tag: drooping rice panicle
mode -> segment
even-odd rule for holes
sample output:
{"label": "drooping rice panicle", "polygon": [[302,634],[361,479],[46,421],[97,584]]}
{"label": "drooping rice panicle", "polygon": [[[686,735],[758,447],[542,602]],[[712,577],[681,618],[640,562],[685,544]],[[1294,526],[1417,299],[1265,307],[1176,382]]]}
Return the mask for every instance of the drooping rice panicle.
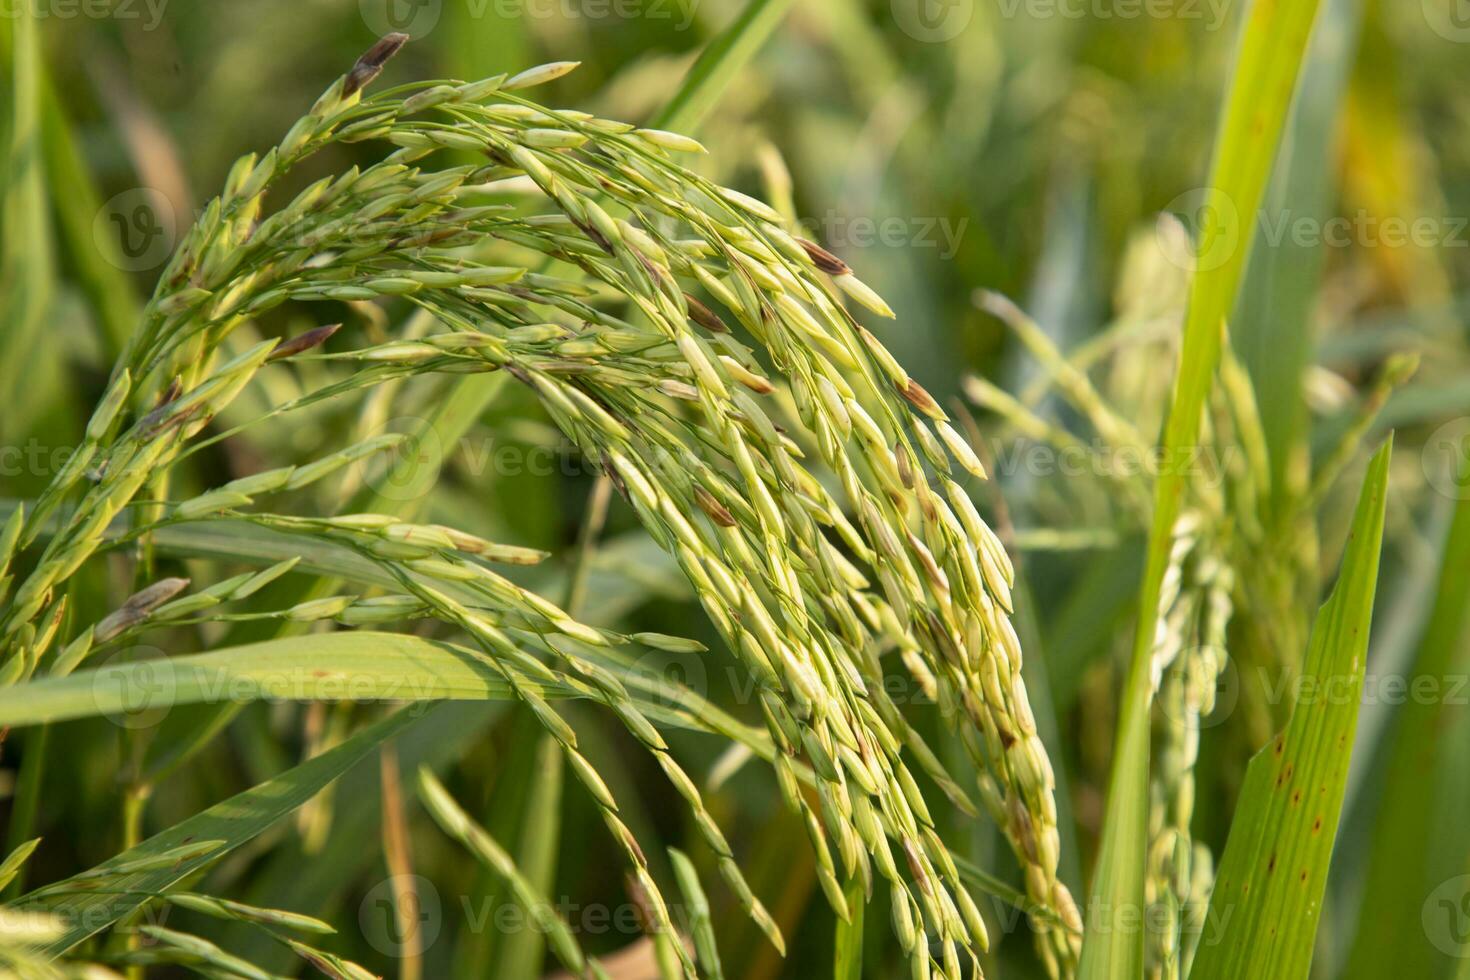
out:
{"label": "drooping rice panicle", "polygon": [[[327,334],[261,344],[218,364],[226,340],[244,321],[288,301],[356,301],[403,296],[445,329],[323,357],[375,381],[432,373],[505,371],[535,393],[561,431],[615,484],[651,535],[678,562],[730,651],[755,678],[785,800],[808,821],[823,890],[844,915],[840,875],[888,880],[905,949],[921,964],[939,942],[935,971],[953,978],[986,942],[985,925],[937,833],[909,763],[938,775],[883,685],[893,659],[927,686],[981,768],[980,795],[1022,862],[1029,899],[1055,917],[1032,922],[1052,973],[1067,973],[1076,955],[1081,918],[1057,873],[1059,843],[1051,768],[1031,716],[1011,614],[1011,563],[958,481],[985,471],[937,403],[844,307],[844,295],[884,316],[893,312],[847,268],[791,235],[771,208],[683,169],[671,154],[699,150],[691,140],[531,103],[511,92],[564,71],[565,65],[477,83],[415,83],[368,98],[362,94],[401,39],[376,46],[266,155],[244,157],[174,255],[88,429],[88,448],[42,497],[18,533],[27,547],[65,499],[72,510],[18,589],[0,631],[11,661],[34,670],[33,623],[50,606],[53,587],[97,552],[112,521],[138,503],[140,541],[170,513],[137,495],[257,375],[308,354]],[[368,525],[334,529],[377,539],[377,557],[402,564],[403,593],[449,618],[518,671],[537,671],[502,629],[408,573],[414,562],[485,583],[487,598],[516,607],[508,624],[595,645],[604,639],[524,589],[510,597],[479,562],[388,555],[396,548],[458,549],[449,532]],[[318,181],[269,214],[264,197],[293,166],[332,142],[370,140],[397,146],[383,162]],[[652,727],[589,660],[549,643],[565,670],[593,689],[655,756],[699,816],[704,807]],[[575,737],[527,685],[516,690],[561,741],[633,865],[663,927],[669,918],[636,844],[576,751]],[[182,519],[229,510],[266,491],[298,488],[343,462],[332,459],[256,476],[176,506]],[[773,940],[781,940],[710,821],[698,821],[729,885]],[[486,187],[512,180],[535,187],[545,207],[537,215],[476,203]],[[283,613],[297,618],[372,617],[368,601],[342,595]],[[427,162],[441,149],[477,152],[488,163],[435,168]],[[524,265],[485,264],[491,243],[540,258]],[[797,765],[816,776],[816,802],[798,789]],[[378,604],[384,616],[408,611],[395,600]],[[256,518],[286,529],[306,518]]]}

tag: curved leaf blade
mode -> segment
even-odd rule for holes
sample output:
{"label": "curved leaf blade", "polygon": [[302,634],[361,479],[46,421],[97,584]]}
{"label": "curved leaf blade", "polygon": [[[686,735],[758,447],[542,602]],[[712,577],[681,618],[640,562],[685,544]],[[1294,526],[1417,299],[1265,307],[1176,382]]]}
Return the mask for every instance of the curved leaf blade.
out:
{"label": "curved leaf blade", "polygon": [[[337,746],[272,779],[236,795],[160,833],[83,874],[45,889],[50,892],[69,883],[100,888],[96,893],[79,892],[48,899],[22,897],[21,902],[64,918],[70,925],[63,935],[45,947],[51,955],[60,955],[78,943],[126,917],[149,900],[146,893],[162,892],[250,839],[305,802],[388,739],[427,715],[401,710],[369,726]],[[199,842],[218,842],[214,848],[160,867],[107,877],[99,877],[110,869],[136,865]]]}

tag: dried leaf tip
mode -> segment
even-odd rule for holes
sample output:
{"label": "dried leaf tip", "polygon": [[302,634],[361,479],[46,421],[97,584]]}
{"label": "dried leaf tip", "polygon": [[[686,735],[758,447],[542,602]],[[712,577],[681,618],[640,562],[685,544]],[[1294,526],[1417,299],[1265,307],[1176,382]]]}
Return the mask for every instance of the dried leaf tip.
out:
{"label": "dried leaf tip", "polygon": [[167,387],[160,394],[155,405],[155,409],[162,408],[177,400],[182,393],[183,387],[183,381],[181,377],[175,376]]}
{"label": "dried leaf tip", "polygon": [[316,328],[281,342],[267,358],[267,363],[286,359],[321,345],[341,328],[342,324],[338,323]]}
{"label": "dried leaf tip", "polygon": [[409,35],[402,33],[390,33],[382,38],[360,57],[346,77],[343,88],[343,97],[349,97],[359,92],[374,80],[381,72],[384,65],[410,40]]}
{"label": "dried leaf tip", "polygon": [[190,578],[171,577],[157,581],[129,597],[124,603],[124,608],[148,612],[177,595],[190,585]]}
{"label": "dried leaf tip", "polygon": [[93,631],[94,642],[105,643],[132,627],[144,622],[150,612],[180,593],[190,584],[190,580],[183,578],[166,578],[152,584],[131,596],[115,611],[100,621]]}
{"label": "dried leaf tip", "polygon": [[167,387],[160,393],[152,410],[137,422],[139,430],[149,431],[169,415],[170,407],[183,393],[183,381],[181,377],[175,376]]}
{"label": "dried leaf tip", "polygon": [[815,266],[821,271],[830,275],[837,276],[851,274],[852,270],[846,263],[835,255],[814,242],[801,238],[797,238],[797,242],[802,246]]}
{"label": "dried leaf tip", "polygon": [[947,421],[948,417],[929,392],[916,381],[909,379],[905,385],[897,386],[901,395],[920,412],[937,421]]}
{"label": "dried leaf tip", "polygon": [[715,333],[729,333],[729,328],[720,317],[701,301],[686,293],[684,295],[689,313],[689,318],[697,324]]}
{"label": "dried leaf tip", "polygon": [[721,527],[735,527],[737,522],[731,512],[711,494],[701,486],[695,485],[694,494],[696,502],[702,511]]}

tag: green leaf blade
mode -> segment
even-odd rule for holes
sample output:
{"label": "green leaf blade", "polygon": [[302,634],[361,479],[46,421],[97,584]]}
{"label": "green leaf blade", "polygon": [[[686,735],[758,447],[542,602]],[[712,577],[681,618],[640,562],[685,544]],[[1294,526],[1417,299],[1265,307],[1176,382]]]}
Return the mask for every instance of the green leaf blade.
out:
{"label": "green leaf blade", "polygon": [[1157,481],[1144,578],[1139,595],[1138,626],[1120,712],[1104,827],[1089,909],[1108,920],[1087,923],[1095,935],[1084,942],[1079,975],[1083,980],[1141,976],[1144,968],[1144,930],[1123,918],[1139,920],[1144,906],[1152,687],[1150,666],[1163,582],[1172,545],[1172,532],[1187,489],[1187,467],[1176,464],[1196,446],[1204,407],[1221,356],[1224,326],[1243,276],[1251,238],[1246,234],[1260,208],[1318,4],[1316,0],[1257,0],[1249,9],[1217,138],[1207,202],[1223,223],[1212,231],[1225,236],[1223,261],[1215,251],[1222,243],[1214,238],[1199,242],[1200,261],[1189,296],[1182,351],[1164,436],[1161,472]]}
{"label": "green leaf blade", "polygon": [[[1470,464],[1460,472],[1460,489],[1442,560],[1434,602],[1407,685],[1414,691],[1422,679],[1447,691],[1442,697],[1408,697],[1396,710],[1394,728],[1386,743],[1384,774],[1367,857],[1363,900],[1343,976],[1355,980],[1398,974],[1405,976],[1449,976],[1457,936],[1448,929],[1434,942],[1399,943],[1396,939],[1424,928],[1425,906],[1447,879],[1464,872],[1470,839],[1463,808],[1470,776],[1458,749],[1465,744],[1470,712],[1448,689],[1470,669],[1470,648],[1463,642],[1470,611],[1465,602],[1470,586]],[[1462,941],[1459,954],[1470,951]]]}
{"label": "green leaf blade", "polygon": [[737,73],[755,54],[779,24],[792,4],[792,0],[750,0],[731,24],[708,44],[690,69],[679,90],[654,119],[653,126],[684,132],[696,130],[717,103]]}
{"label": "green leaf blade", "polygon": [[12,31],[13,53],[10,86],[10,142],[0,183],[0,315],[0,339],[8,353],[0,361],[0,394],[8,408],[0,416],[0,437],[19,437],[32,412],[24,383],[42,356],[37,344],[51,300],[54,273],[40,122],[42,65],[37,19],[29,4],[23,4]]}
{"label": "green leaf blade", "polygon": [[85,873],[89,880],[110,869],[135,866],[202,841],[219,842],[215,848],[164,865],[123,874],[107,881],[107,892],[77,893],[29,903],[69,921],[67,932],[46,947],[47,952],[56,956],[127,916],[149,900],[146,893],[160,893],[256,835],[305,802],[385,741],[423,716],[401,710],[369,726],[337,746],[272,779],[236,795],[177,824]]}
{"label": "green leaf blade", "polygon": [[0,725],[18,726],[102,715],[120,715],[196,703],[239,703],[268,699],[344,701],[508,700],[511,696],[507,683],[493,667],[468,650],[407,635],[363,631],[288,637],[196,655],[111,665],[58,678],[40,680],[0,690]]}
{"label": "green leaf blade", "polygon": [[1316,618],[1295,708],[1287,728],[1251,760],[1190,980],[1295,980],[1308,976],[1345,787],[1362,691],[1384,523],[1390,443],[1375,453],[1364,481],[1338,583]]}

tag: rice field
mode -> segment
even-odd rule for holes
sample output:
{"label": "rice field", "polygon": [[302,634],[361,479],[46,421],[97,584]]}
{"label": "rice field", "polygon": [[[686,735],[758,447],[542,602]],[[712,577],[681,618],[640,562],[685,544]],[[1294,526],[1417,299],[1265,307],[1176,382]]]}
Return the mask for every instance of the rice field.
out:
{"label": "rice field", "polygon": [[387,0],[173,4],[166,0],[0,1],[0,567],[0,972],[22,978],[934,978],[1470,978],[1470,644],[1470,363],[1464,335],[1470,230],[1469,28],[1453,0],[890,0]]}

